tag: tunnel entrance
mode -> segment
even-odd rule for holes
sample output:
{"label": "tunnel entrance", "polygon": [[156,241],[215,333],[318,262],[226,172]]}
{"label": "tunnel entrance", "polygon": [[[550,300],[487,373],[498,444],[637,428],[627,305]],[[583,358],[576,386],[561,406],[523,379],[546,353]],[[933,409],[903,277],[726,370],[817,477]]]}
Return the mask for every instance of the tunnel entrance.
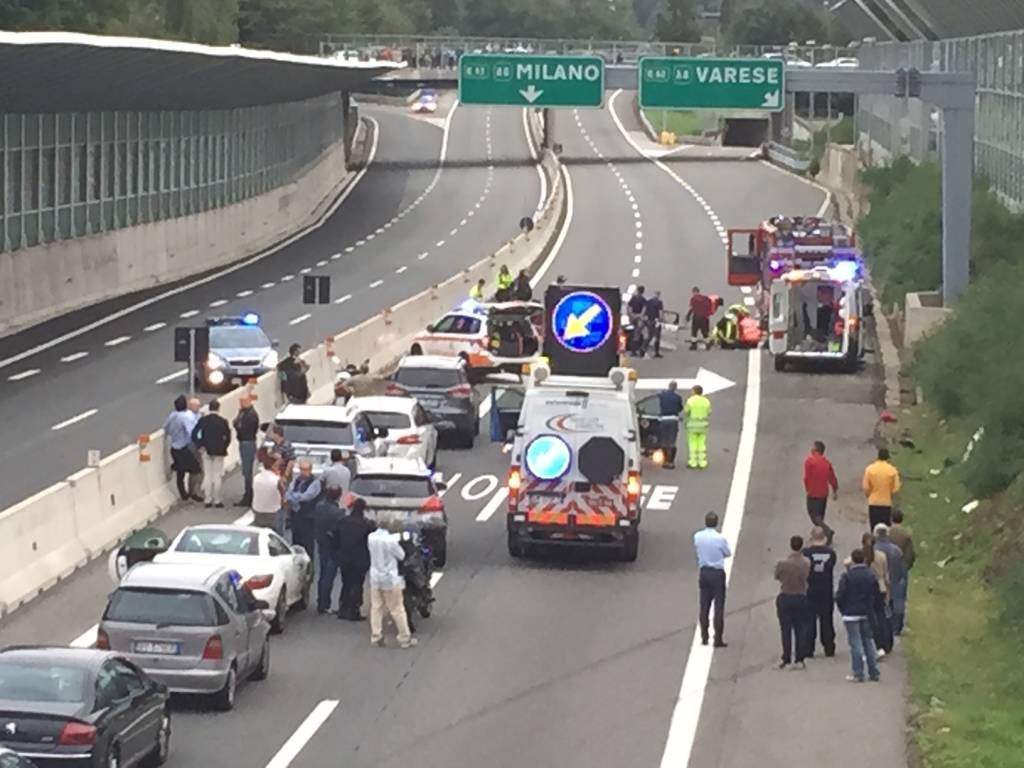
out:
{"label": "tunnel entrance", "polygon": [[766,118],[761,119],[743,118],[726,118],[725,123],[725,128],[723,136],[723,146],[744,147],[759,147],[768,141],[770,133],[770,120]]}

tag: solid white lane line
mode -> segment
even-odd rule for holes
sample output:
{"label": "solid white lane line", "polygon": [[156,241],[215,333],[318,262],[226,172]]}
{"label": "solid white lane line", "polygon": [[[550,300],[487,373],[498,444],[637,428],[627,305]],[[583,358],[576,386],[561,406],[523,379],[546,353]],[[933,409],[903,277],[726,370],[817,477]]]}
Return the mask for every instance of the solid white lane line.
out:
{"label": "solid white lane line", "polygon": [[405,272],[408,268],[407,266],[403,265],[395,270],[396,274],[401,274]]}
{"label": "solid white lane line", "polygon": [[18,381],[26,379],[41,373],[41,369],[30,369],[8,376],[8,381]]}
{"label": "solid white lane line", "polygon": [[57,431],[86,419],[94,415],[98,412],[98,409],[93,408],[50,427],[53,431]]}
{"label": "solid white lane line", "polygon": [[311,317],[311,313],[306,313],[295,318],[289,321],[289,325],[293,326],[301,323],[307,320]]}
{"label": "solid white lane line", "polygon": [[246,290],[240,291],[236,293],[236,297],[241,298],[245,298],[254,294],[253,290]]}
{"label": "solid white lane line", "polygon": [[187,319],[195,316],[199,314],[199,310],[192,309],[181,313],[179,316],[182,319]]}
{"label": "solid white lane line", "polygon": [[261,289],[268,289],[272,288],[277,284],[274,282],[267,282],[261,285]]}
{"label": "solid white lane line", "polygon": [[286,768],[290,765],[339,705],[339,700],[322,700],[311,712],[288,739],[267,765],[266,768]]}
{"label": "solid white lane line", "polygon": [[164,384],[174,380],[188,375],[189,369],[185,368],[163,377],[159,379],[154,383],[159,384]]}
{"label": "solid white lane line", "polygon": [[[686,768],[690,762],[714,654],[711,646],[702,646],[699,627],[694,632],[678,697],[676,701],[660,766],[664,768]],[[722,531],[734,555],[725,561],[726,585],[737,557],[738,539],[743,520],[755,448],[760,402],[761,363],[762,357],[760,350],[749,350],[747,384],[739,442],[734,469],[722,525]]]}
{"label": "solid white lane line", "polygon": [[339,298],[334,301],[335,304],[340,304],[344,303],[348,301],[352,298],[352,294],[347,294]]}
{"label": "solid white lane line", "polygon": [[107,341],[104,346],[111,347],[115,347],[128,341],[131,339],[131,336],[121,336]]}
{"label": "solid white lane line", "polygon": [[70,363],[88,356],[89,352],[81,351],[60,358],[61,363]]}
{"label": "solid white lane line", "polygon": [[225,299],[219,299],[209,303],[209,308],[214,308],[226,305],[229,301]]}
{"label": "solid white lane line", "polygon": [[384,281],[382,279],[378,279],[369,285],[370,288],[373,289],[378,287],[382,285]]}
{"label": "solid white lane line", "polygon": [[508,493],[507,487],[500,487],[497,491],[478,514],[475,521],[484,522],[490,519],[505,500]]}
{"label": "solid white lane line", "polygon": [[157,322],[146,326],[142,329],[146,332],[153,332],[161,329],[166,327],[166,323],[162,322]]}

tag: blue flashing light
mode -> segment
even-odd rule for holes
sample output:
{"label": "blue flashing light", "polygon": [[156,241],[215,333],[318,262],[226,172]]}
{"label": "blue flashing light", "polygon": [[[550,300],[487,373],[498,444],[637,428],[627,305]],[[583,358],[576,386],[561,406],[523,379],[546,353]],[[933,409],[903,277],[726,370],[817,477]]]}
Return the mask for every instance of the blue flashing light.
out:
{"label": "blue flashing light", "polygon": [[530,442],[526,449],[525,456],[526,466],[531,475],[538,479],[545,480],[557,480],[568,472],[571,462],[571,451],[567,443],[559,437],[552,435],[541,435]]}
{"label": "blue flashing light", "polygon": [[772,259],[769,263],[770,269],[774,272],[778,271],[782,268],[782,262],[776,259]]}
{"label": "blue flashing light", "polygon": [[258,315],[254,312],[250,312],[243,315],[241,319],[242,324],[250,326],[255,326],[259,324],[260,319]]}
{"label": "blue flashing light", "polygon": [[455,308],[455,311],[467,314],[485,314],[486,311],[483,305],[478,301],[474,299],[467,299]]}
{"label": "blue flashing light", "polygon": [[849,281],[854,279],[860,274],[861,264],[857,261],[846,260],[837,262],[831,266],[831,271],[834,277],[840,280]]}

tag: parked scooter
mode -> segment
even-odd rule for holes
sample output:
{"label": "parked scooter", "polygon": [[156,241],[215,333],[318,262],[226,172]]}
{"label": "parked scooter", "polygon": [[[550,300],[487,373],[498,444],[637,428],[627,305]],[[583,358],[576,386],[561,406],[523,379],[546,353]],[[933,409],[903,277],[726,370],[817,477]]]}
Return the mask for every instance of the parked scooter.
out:
{"label": "parked scooter", "polygon": [[415,632],[414,614],[426,619],[431,615],[434,598],[431,584],[433,573],[433,553],[419,532],[415,530],[402,532],[401,543],[406,556],[399,564],[399,570],[405,581],[404,603],[411,632]]}

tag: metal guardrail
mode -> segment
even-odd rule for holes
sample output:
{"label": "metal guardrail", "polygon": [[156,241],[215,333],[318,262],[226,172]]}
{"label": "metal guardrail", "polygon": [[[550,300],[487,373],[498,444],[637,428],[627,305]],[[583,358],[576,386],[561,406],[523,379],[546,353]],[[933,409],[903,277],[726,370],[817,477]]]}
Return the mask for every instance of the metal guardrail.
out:
{"label": "metal guardrail", "polygon": [[770,161],[787,169],[801,174],[805,173],[809,170],[811,161],[798,151],[784,145],[771,142],[766,145],[765,154]]}

